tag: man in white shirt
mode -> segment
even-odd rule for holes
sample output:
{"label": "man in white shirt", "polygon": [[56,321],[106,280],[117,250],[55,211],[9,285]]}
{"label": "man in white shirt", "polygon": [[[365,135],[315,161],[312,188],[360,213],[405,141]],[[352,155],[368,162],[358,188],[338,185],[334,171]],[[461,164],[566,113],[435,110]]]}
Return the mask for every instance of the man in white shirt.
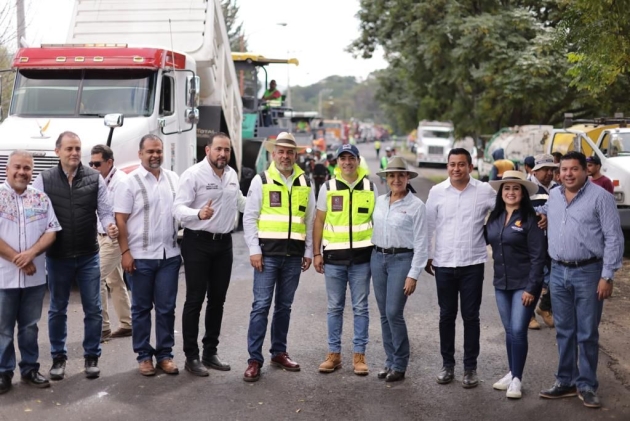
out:
{"label": "man in white shirt", "polygon": [[470,176],[473,170],[472,160],[469,152],[462,148],[455,148],[449,152],[447,168],[449,179],[436,185],[431,189],[426,203],[427,211],[428,234],[431,244],[426,270],[431,276],[435,273],[440,314],[439,328],[441,353],[443,360],[443,366],[437,377],[437,382],[441,384],[449,383],[454,379],[455,325],[458,309],[458,300],[461,299],[461,311],[464,327],[464,376],[462,384],[464,388],[476,387],[479,382],[476,372],[480,345],[480,326],[479,313],[482,297],[484,274],[484,264],[487,259],[486,243],[483,236],[484,224],[487,214],[495,207],[496,193],[489,184],[478,181]]}
{"label": "man in white shirt", "polygon": [[290,358],[286,350],[291,308],[301,272],[309,268],[312,261],[312,232],[315,209],[315,198],[313,190],[303,171],[296,165],[297,145],[291,133],[281,132],[275,140],[266,142],[265,147],[272,153],[273,161],[268,170],[254,177],[249,190],[243,220],[245,240],[250,252],[250,263],[254,267],[253,300],[248,332],[248,367],[243,377],[246,382],[258,381],[264,359],[262,348],[267,329],[268,315],[273,298],[275,304],[271,332],[271,364],[289,371],[300,371],[300,366]]}
{"label": "man in white shirt", "polygon": [[[122,267],[127,272],[132,294],[132,336],[133,348],[137,355],[140,373],[145,376],[155,375],[154,356],[158,367],[168,374],[178,374],[178,369],[173,359],[175,309],[178,284],[178,277],[181,260],[177,239],[177,223],[173,216],[173,204],[178,186],[178,177],[174,172],[161,168],[163,160],[163,142],[157,135],[148,134],[141,139],[139,149],[140,167],[130,173],[126,180],[122,181],[117,189],[114,204],[114,210],[120,231],[119,242],[122,258]],[[154,306],[156,325],[155,329],[156,343],[155,349],[150,343],[151,333],[151,311]]]}
{"label": "man in white shirt", "polygon": [[[181,175],[179,188],[174,203],[174,215],[183,225],[184,233],[181,247],[186,279],[186,297],[182,317],[182,331],[184,352],[186,356],[185,369],[195,375],[208,376],[207,367],[223,371],[229,371],[231,366],[219,359],[217,353],[225,300],[231,277],[233,257],[233,249],[231,233],[237,220],[238,212],[243,212],[245,205],[245,199],[240,190],[237,172],[228,165],[231,153],[231,141],[226,133],[216,133],[209,139],[205,148],[207,158],[189,168]],[[203,339],[203,354],[200,362],[198,340],[200,314],[206,295],[208,299],[205,316],[205,333]]]}
{"label": "man in white shirt", "polygon": [[18,325],[18,345],[21,353],[20,372],[23,382],[34,387],[41,388],[50,387],[49,381],[39,373],[38,323],[41,317],[43,301],[46,290],[46,275],[43,252],[54,243],[57,231],[62,230],[47,194],[28,186],[32,177],[33,159],[29,152],[17,150],[11,153],[6,168],[7,179],[0,187],[0,231],[3,235],[0,239],[0,394],[8,392],[16,365],[14,341],[14,327]]}
{"label": "man in white shirt", "polygon": [[[117,239],[111,239],[99,225],[97,225],[98,233],[101,281],[101,298],[103,321],[101,341],[111,338],[127,337],[132,335],[130,301],[121,266],[121,251]],[[115,167],[113,151],[106,145],[95,145],[91,151],[90,167],[100,172],[107,186],[109,203],[113,206],[115,190],[120,181],[126,179],[126,174]],[[111,294],[114,306],[120,325],[119,329],[112,333],[110,325],[108,310],[108,289]]]}

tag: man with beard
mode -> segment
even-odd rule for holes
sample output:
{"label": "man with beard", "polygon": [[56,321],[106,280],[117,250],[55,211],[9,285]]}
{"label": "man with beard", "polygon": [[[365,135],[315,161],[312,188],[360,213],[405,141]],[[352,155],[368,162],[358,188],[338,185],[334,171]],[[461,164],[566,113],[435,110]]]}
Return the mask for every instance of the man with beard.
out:
{"label": "man with beard", "polygon": [[[145,376],[155,375],[154,356],[158,367],[167,374],[178,374],[179,370],[173,360],[175,308],[178,285],[178,277],[181,260],[179,248],[177,244],[177,224],[173,216],[173,203],[178,187],[178,177],[174,172],[161,168],[163,157],[163,141],[155,135],[149,134],[142,137],[139,146],[140,167],[130,173],[127,179],[123,180],[117,190],[114,202],[114,209],[120,232],[119,243],[121,250],[123,270],[127,271],[132,293],[132,336],[133,350],[138,354],[139,372]],[[155,348],[150,344],[151,332],[151,310],[155,306],[156,344]]]}
{"label": "man with beard", "polygon": [[[207,158],[187,169],[181,176],[179,189],[174,202],[174,216],[182,223],[184,230],[182,249],[186,280],[186,297],[182,318],[183,347],[186,356],[185,369],[197,376],[209,376],[206,367],[224,371],[230,370],[230,365],[220,360],[217,353],[225,300],[231,277],[233,250],[231,233],[234,227],[238,213],[244,211],[245,199],[240,191],[237,172],[228,165],[231,152],[231,140],[225,133],[216,133],[209,139],[205,148]],[[203,339],[203,354],[200,362],[198,342],[199,316],[207,294],[208,300],[205,317],[205,333]]]}
{"label": "man with beard", "polygon": [[18,328],[17,341],[22,356],[19,365],[22,381],[32,387],[45,388],[50,386],[50,382],[39,373],[38,323],[40,319],[46,287],[45,257],[41,254],[54,243],[57,231],[61,230],[49,198],[46,194],[28,186],[32,177],[33,159],[30,153],[18,150],[11,153],[6,168],[6,179],[0,188],[0,250],[0,394],[8,392],[16,365],[14,341],[14,331],[17,323]]}
{"label": "man with beard", "polygon": [[288,371],[300,371],[300,366],[290,358],[287,352],[287,340],[291,308],[301,273],[310,267],[312,260],[312,232],[315,204],[314,193],[303,171],[296,165],[297,145],[293,135],[282,131],[276,139],[265,142],[265,147],[272,155],[273,161],[268,170],[259,174],[252,180],[243,217],[245,240],[250,252],[250,262],[254,270],[253,293],[254,297],[248,331],[248,365],[243,378],[245,382],[254,382],[260,379],[260,371],[264,360],[262,349],[267,329],[268,316],[275,290],[275,303],[271,331],[271,364]]}

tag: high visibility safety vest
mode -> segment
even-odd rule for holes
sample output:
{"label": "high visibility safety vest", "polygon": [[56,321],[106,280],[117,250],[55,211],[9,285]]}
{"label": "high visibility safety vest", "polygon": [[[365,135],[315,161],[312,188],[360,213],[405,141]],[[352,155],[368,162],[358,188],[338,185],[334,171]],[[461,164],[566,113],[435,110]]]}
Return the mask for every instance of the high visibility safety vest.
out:
{"label": "high visibility safety vest", "polygon": [[374,184],[370,182],[364,170],[359,168],[359,181],[353,190],[341,178],[340,169],[335,171],[337,178],[330,180],[326,183],[327,189],[327,209],[323,232],[324,262],[330,264],[348,265],[354,263],[365,263],[370,261],[373,245],[371,241],[373,228],[372,217],[375,205]]}
{"label": "high visibility safety vest", "polygon": [[502,178],[504,172],[506,171],[510,171],[515,169],[515,165],[514,164],[511,160],[505,159],[501,159],[494,162],[494,164],[497,169],[497,175]]}
{"label": "high visibility safety vest", "polygon": [[263,255],[272,256],[304,256],[306,235],[306,224],[305,219],[311,188],[310,180],[306,178],[303,170],[298,166],[294,164],[294,181],[290,192],[287,188],[273,162],[267,171],[259,174],[262,180],[263,192],[261,212],[257,223],[259,240]]}
{"label": "high visibility safety vest", "polygon": [[381,159],[380,168],[384,170],[385,169],[386,169],[388,163],[388,159],[390,159],[386,156],[382,156]]}

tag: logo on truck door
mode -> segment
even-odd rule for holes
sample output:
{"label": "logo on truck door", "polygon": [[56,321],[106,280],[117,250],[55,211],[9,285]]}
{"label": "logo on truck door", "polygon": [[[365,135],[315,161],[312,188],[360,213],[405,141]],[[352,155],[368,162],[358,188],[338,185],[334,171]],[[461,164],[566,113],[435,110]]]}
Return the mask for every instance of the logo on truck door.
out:
{"label": "logo on truck door", "polygon": [[41,125],[36,119],[36,123],[38,126],[40,135],[38,136],[32,136],[32,138],[37,139],[45,139],[50,138],[50,136],[46,136],[45,133],[49,127],[51,120],[49,120],[43,125]]}

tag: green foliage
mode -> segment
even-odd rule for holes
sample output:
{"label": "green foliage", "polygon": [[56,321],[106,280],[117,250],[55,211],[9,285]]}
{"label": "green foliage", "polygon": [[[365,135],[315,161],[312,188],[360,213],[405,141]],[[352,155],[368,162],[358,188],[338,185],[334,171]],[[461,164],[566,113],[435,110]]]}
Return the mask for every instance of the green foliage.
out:
{"label": "green foliage", "polygon": [[243,51],[247,51],[247,41],[244,36],[243,23],[238,21],[238,17],[239,7],[236,0],[222,0],[222,9],[223,15],[227,28],[231,51],[236,52]]}
{"label": "green foliage", "polygon": [[[0,80],[2,96],[1,106],[2,110],[2,118],[5,118],[8,114],[11,97],[15,76],[15,72],[2,72],[0,75]],[[6,48],[0,46],[0,70],[10,69],[13,56]]]}
{"label": "green foliage", "polygon": [[569,51],[565,44],[556,42],[557,29],[563,26],[563,5],[556,1],[436,0],[361,0],[360,16],[361,34],[348,49],[357,55],[368,57],[380,46],[391,65],[377,77],[379,84],[375,97],[382,102],[386,115],[405,130],[412,130],[420,119],[450,120],[454,123],[459,136],[493,133],[502,127],[527,124],[553,124],[561,122],[564,111],[580,115],[598,113],[605,101],[571,86],[570,64],[567,59]]}

